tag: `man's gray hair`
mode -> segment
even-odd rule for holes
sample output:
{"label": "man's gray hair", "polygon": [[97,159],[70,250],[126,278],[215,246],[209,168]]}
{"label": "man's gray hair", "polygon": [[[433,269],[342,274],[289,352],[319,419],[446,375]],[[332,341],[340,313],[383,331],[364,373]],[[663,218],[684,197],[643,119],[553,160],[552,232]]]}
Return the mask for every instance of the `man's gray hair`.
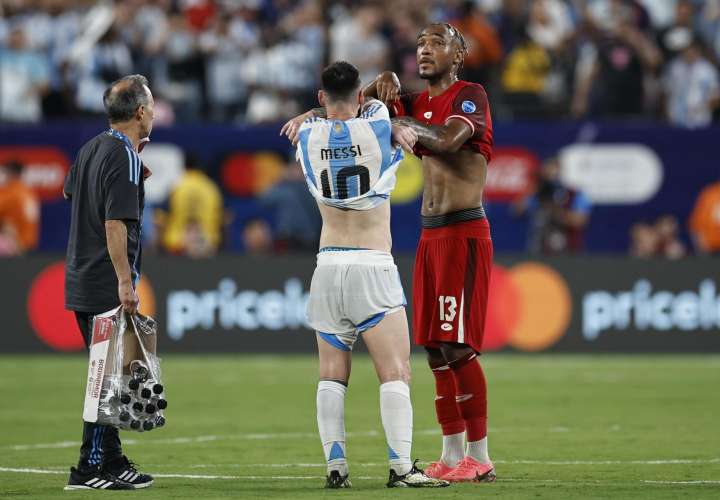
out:
{"label": "man's gray hair", "polygon": [[[147,78],[141,74],[136,74],[123,77],[113,82],[105,91],[103,97],[103,101],[110,123],[116,123],[128,121],[134,117],[138,107],[148,104],[148,96],[144,87],[149,86]],[[120,85],[119,89],[115,88]]]}

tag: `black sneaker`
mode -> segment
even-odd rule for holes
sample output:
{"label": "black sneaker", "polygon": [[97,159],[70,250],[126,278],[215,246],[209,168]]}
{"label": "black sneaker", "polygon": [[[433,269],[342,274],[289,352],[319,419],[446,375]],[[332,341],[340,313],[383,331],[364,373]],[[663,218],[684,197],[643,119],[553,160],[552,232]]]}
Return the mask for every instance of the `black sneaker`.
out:
{"label": "black sneaker", "polygon": [[74,467],[70,468],[71,473],[67,484],[64,488],[65,491],[76,490],[96,489],[99,490],[132,490],[136,488],[133,485],[124,481],[120,480],[115,476],[98,468],[93,469],[86,472],[78,470]]}
{"label": "black sneaker", "polygon": [[151,475],[142,473],[138,471],[134,463],[128,459],[124,455],[103,465],[103,469],[119,479],[132,485],[137,489],[149,487],[153,484],[154,479]]}
{"label": "black sneaker", "polygon": [[430,477],[425,474],[424,471],[416,467],[417,459],[409,472],[403,475],[398,475],[394,469],[390,469],[389,478],[387,485],[388,488],[428,488],[447,487],[450,483],[447,481]]}
{"label": "black sneaker", "polygon": [[342,476],[338,471],[334,470],[326,477],[326,482],[325,489],[332,489],[351,488],[351,483],[349,480],[349,474]]}

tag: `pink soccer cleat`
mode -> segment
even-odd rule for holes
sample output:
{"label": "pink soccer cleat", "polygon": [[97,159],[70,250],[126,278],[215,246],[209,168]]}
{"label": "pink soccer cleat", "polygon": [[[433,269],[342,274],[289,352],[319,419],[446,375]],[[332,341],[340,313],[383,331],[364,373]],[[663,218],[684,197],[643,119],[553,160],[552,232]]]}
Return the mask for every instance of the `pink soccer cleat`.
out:
{"label": "pink soccer cleat", "polygon": [[428,467],[425,470],[425,474],[429,477],[437,479],[444,479],[445,475],[454,470],[455,469],[445,464],[442,460],[438,460],[438,461],[430,463]]}
{"label": "pink soccer cleat", "polygon": [[458,463],[457,467],[444,475],[442,479],[452,482],[493,482],[496,478],[494,466],[492,462],[486,463],[482,463],[468,456],[467,456]]}

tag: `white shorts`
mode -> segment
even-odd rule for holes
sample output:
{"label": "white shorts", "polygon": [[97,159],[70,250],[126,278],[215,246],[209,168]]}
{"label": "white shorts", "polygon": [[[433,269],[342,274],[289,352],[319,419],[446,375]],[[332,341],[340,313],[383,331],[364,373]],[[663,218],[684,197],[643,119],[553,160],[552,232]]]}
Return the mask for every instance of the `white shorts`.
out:
{"label": "white shorts", "polygon": [[380,251],[335,247],[327,247],[320,250],[317,257],[317,266],[313,275],[307,311],[309,325],[315,330],[330,344],[342,350],[350,351],[357,339],[358,334],[371,328],[380,322],[386,314],[399,310],[405,306],[406,302],[398,270],[390,253]]}

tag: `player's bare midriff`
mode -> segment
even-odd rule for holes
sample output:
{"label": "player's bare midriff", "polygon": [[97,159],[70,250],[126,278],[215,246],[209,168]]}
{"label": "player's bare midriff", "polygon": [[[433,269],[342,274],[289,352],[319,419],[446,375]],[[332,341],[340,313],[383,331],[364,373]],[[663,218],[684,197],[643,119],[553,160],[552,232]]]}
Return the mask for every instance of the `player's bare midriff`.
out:
{"label": "player's bare midriff", "polygon": [[441,155],[423,156],[424,191],[421,214],[425,216],[440,215],[481,206],[484,186],[486,181],[487,167],[487,161],[482,154],[468,150],[461,150],[457,152]]}
{"label": "player's bare midriff", "polygon": [[323,222],[320,240],[320,248],[327,247],[347,247],[369,249],[390,252],[392,244],[390,228],[390,203],[386,202],[370,210],[345,210],[318,204]]}

